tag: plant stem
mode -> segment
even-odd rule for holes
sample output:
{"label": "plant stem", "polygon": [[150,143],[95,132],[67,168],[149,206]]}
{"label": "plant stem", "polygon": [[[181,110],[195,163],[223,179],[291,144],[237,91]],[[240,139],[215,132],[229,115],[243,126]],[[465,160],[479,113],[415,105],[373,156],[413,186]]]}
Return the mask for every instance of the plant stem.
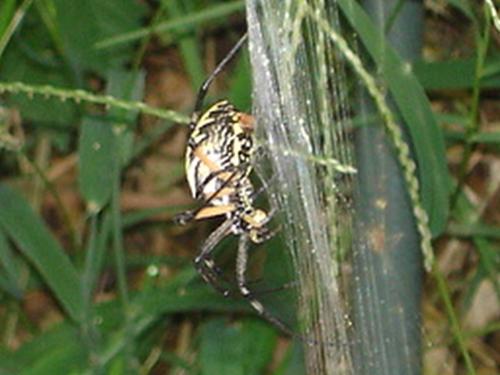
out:
{"label": "plant stem", "polygon": [[479,107],[481,88],[481,80],[483,75],[486,57],[489,44],[491,26],[489,9],[484,4],[485,16],[483,35],[478,29],[476,36],[477,52],[476,61],[470,112],[465,133],[465,142],[463,156],[459,168],[457,185],[451,199],[451,209],[455,208],[459,194],[463,187],[467,175],[468,165],[476,144],[473,140],[480,130]]}
{"label": "plant stem", "polygon": [[189,117],[171,110],[166,110],[149,106],[142,102],[121,100],[109,95],[98,95],[80,89],[74,90],[63,89],[47,85],[33,85],[20,82],[0,82],[0,94],[5,93],[17,94],[21,93],[26,95],[31,98],[35,95],[40,95],[47,98],[54,97],[59,99],[64,102],[66,100],[72,100],[77,103],[84,102],[103,105],[107,108],[114,107],[127,110],[132,112],[137,111],[142,113],[178,123],[187,124],[189,121]]}
{"label": "plant stem", "polygon": [[435,262],[433,270],[433,275],[437,283],[439,293],[443,301],[450,323],[454,339],[463,357],[466,368],[469,375],[474,375],[476,373],[467,349],[464,337],[451,300],[449,290],[446,281],[443,276],[436,263]]}
{"label": "plant stem", "polygon": [[23,19],[27,11],[32,4],[33,0],[24,0],[24,1],[15,13],[5,31],[0,39],[0,57],[2,56],[5,49],[12,36]]}

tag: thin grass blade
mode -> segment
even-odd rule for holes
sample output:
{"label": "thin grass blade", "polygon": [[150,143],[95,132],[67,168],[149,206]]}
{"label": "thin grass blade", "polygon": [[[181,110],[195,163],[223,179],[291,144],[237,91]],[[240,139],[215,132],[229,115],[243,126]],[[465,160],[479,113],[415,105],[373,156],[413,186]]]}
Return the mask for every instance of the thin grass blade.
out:
{"label": "thin grass blade", "polygon": [[80,283],[78,273],[60,245],[49,231],[45,224],[32,209],[23,197],[3,183],[0,187],[0,226],[21,252],[33,264],[52,291],[59,302],[73,320],[80,321],[83,301],[80,291]]}

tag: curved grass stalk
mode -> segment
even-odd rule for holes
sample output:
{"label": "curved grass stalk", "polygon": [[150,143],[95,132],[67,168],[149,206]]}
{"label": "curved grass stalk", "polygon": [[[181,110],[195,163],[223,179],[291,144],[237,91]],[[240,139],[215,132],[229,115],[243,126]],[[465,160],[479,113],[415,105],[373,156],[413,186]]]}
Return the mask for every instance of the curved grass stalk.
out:
{"label": "curved grass stalk", "polygon": [[431,242],[432,236],[428,224],[428,215],[421,203],[419,191],[419,182],[415,174],[416,166],[410,155],[409,146],[403,138],[401,130],[397,124],[394,116],[386,103],[385,96],[378,87],[373,77],[364,67],[360,59],[349,47],[345,39],[333,29],[330,26],[325,20],[318,17],[308,6],[307,13],[316,20],[320,28],[322,28],[343,54],[346,60],[358,75],[376,105],[378,112],[382,118],[387,132],[395,148],[399,162],[404,172],[404,176],[413,208],[413,213],[417,222],[417,226],[421,239],[421,246],[424,257],[424,265],[427,271],[431,272],[434,261],[434,256]]}
{"label": "curved grass stalk", "polygon": [[33,85],[20,82],[0,82],[0,94],[6,93],[15,94],[23,94],[31,98],[36,95],[39,95],[46,98],[58,98],[63,102],[67,100],[71,100],[78,104],[84,102],[94,104],[104,105],[107,108],[118,108],[134,112],[134,111],[179,123],[187,124],[189,121],[189,117],[175,111],[162,109],[153,107],[141,102],[120,100],[108,95],[99,95],[88,92],[84,90],[72,90],[59,88],[48,85]]}
{"label": "curved grass stalk", "polygon": [[493,0],[485,0],[485,2],[489,9],[492,19],[494,25],[497,30],[500,31],[500,18],[498,15],[498,13],[492,1]]}

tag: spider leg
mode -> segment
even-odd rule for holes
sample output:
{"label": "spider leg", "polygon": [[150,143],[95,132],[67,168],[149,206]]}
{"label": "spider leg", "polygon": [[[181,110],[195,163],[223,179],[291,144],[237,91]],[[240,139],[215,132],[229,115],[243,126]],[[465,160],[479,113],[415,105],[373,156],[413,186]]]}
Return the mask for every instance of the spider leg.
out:
{"label": "spider leg", "polygon": [[241,234],[236,261],[236,275],[238,287],[241,294],[250,304],[257,313],[283,332],[293,337],[301,337],[297,333],[293,332],[285,323],[266,310],[263,305],[253,294],[247,287],[246,273],[248,260],[248,245],[249,239],[247,235]]}
{"label": "spider leg", "polygon": [[[258,190],[255,191],[252,195],[252,200],[254,200],[261,194],[265,191],[268,191],[270,184],[274,182],[277,177],[276,173],[268,180],[264,177],[262,173],[257,169],[253,169],[259,180],[261,184]],[[270,210],[268,214],[269,220],[265,222],[267,223],[278,210],[278,206],[275,199],[274,200],[272,196],[268,195],[267,200],[270,206]]]}
{"label": "spider leg", "polygon": [[[259,244],[263,243],[267,241],[273,237],[281,230],[281,226],[279,226],[271,230],[266,229],[266,230],[261,233],[259,233],[259,237],[257,238],[253,241],[255,244]],[[271,219],[267,217],[266,222],[267,222]]]}
{"label": "spider leg", "polygon": [[[255,168],[255,172],[262,185],[259,189],[252,194],[252,200],[256,199],[256,197],[265,191],[269,190],[269,184],[277,177],[275,175],[271,177],[270,181],[266,181],[263,175]],[[265,220],[260,224],[263,226],[267,225],[271,221],[273,217],[279,209],[276,201],[273,197],[268,195],[267,200],[270,206],[270,209]],[[278,226],[276,229],[263,231],[261,236],[254,243],[260,244],[268,240],[276,235],[281,230],[281,226]]]}
{"label": "spider leg", "polygon": [[249,163],[244,163],[237,166],[230,166],[224,169],[220,169],[212,172],[208,175],[198,187],[196,191],[196,196],[200,196],[202,193],[205,186],[210,183],[213,179],[218,178],[224,181],[224,183],[222,187],[226,187],[236,176],[237,172],[242,172],[248,167]]}
{"label": "spider leg", "polygon": [[[222,271],[216,265],[211,256],[211,253],[215,247],[223,238],[229,234],[233,220],[227,219],[209,236],[202,247],[198,256],[194,259],[195,267],[198,272],[206,282],[214,287],[214,288],[225,296],[229,295],[229,291],[219,286],[217,279],[220,278],[227,282],[222,275]],[[201,219],[223,215],[228,213],[234,211],[234,206],[230,205],[224,206],[210,206],[198,211],[195,219]]]}
{"label": "spider leg", "polygon": [[298,281],[294,280],[295,281],[290,281],[281,285],[281,286],[276,287],[257,291],[258,292],[254,292],[254,295],[258,295],[260,296],[268,294],[270,294],[283,291],[283,290],[287,290],[292,288],[296,288],[298,284]]}
{"label": "spider leg", "polygon": [[[248,236],[243,234],[240,238],[236,262],[237,281],[239,290],[241,294],[250,304],[257,313],[270,323],[276,327],[285,334],[291,337],[295,338],[308,345],[317,345],[322,343],[314,339],[306,337],[296,332],[292,329],[284,322],[266,310],[262,304],[247,287],[246,272],[248,260],[248,244],[249,240]],[[323,343],[327,345],[335,345],[332,343]]]}
{"label": "spider leg", "polygon": [[[298,281],[290,281],[280,286],[251,292],[254,297],[258,297],[279,292],[293,288],[297,287]],[[238,287],[237,289],[232,288],[227,290],[227,294],[224,295],[227,297],[235,297],[242,294]],[[247,288],[251,285],[256,285],[262,282],[262,279],[246,280]],[[230,282],[221,276],[220,277],[229,284]]]}
{"label": "spider leg", "polygon": [[251,199],[254,200],[261,194],[267,190],[268,188],[267,184],[264,184],[263,182],[262,186],[259,187],[258,190],[254,191],[251,196]]}
{"label": "spider leg", "polygon": [[219,285],[218,280],[220,272],[216,266],[212,256],[212,252],[218,243],[224,239],[230,232],[233,222],[231,219],[227,219],[213,232],[212,232],[203,245],[198,255],[194,260],[194,264],[197,271],[205,281],[209,284],[216,290],[226,296],[229,294],[229,290]]}
{"label": "spider leg", "polygon": [[197,121],[201,108],[203,105],[203,101],[206,95],[211,84],[218,74],[224,69],[227,64],[235,55],[242,46],[246,42],[248,35],[246,32],[233,47],[229,52],[221,61],[206,80],[202,84],[198,92],[191,124],[193,124]]}
{"label": "spider leg", "polygon": [[224,168],[212,160],[204,151],[203,146],[199,146],[193,149],[193,155],[197,157],[210,171],[209,175],[199,185],[195,193],[195,197],[199,197],[202,193],[204,188],[215,178],[219,178],[219,179],[224,181],[226,186],[235,178],[237,172],[242,172],[246,169],[250,167],[250,163],[242,163],[238,165],[231,165]]}
{"label": "spider leg", "polygon": [[230,173],[226,180],[225,178],[223,184],[199,207],[194,210],[189,210],[178,214],[174,216],[173,221],[178,224],[183,225],[188,223],[193,220],[221,215],[226,212],[209,215],[202,215],[202,211],[205,210],[206,211],[211,208],[210,206],[212,202],[215,198],[220,197],[221,193],[224,189],[228,187],[233,180],[237,175],[237,174],[244,165],[236,167],[231,166],[225,169],[216,172],[212,172],[203,183],[199,189],[203,190],[204,186],[209,183],[212,179],[217,177],[221,174],[226,173]]}

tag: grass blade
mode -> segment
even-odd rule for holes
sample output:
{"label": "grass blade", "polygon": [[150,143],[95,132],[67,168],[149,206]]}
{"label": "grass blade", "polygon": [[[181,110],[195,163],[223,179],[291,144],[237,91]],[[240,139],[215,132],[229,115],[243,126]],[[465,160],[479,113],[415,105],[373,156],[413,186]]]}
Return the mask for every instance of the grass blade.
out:
{"label": "grass blade", "polygon": [[10,246],[4,233],[0,229],[0,266],[2,264],[5,275],[0,274],[2,282],[0,283],[3,289],[7,291],[11,294],[16,298],[21,298],[23,293],[22,286],[18,283],[21,279],[18,266],[15,261],[13,252]]}
{"label": "grass blade", "polygon": [[152,33],[156,33],[163,32],[185,27],[191,27],[200,23],[210,21],[216,19],[220,19],[225,20],[228,15],[244,9],[245,5],[243,1],[239,0],[217,5],[205,10],[187,15],[185,17],[177,18],[174,20],[157,24],[152,27],[142,28],[132,32],[126,33],[97,42],[95,48],[100,49],[107,48],[121,44],[133,42]]}
{"label": "grass blade", "polygon": [[399,111],[401,116],[407,125],[416,156],[422,188],[422,202],[430,218],[430,227],[434,237],[442,232],[447,221],[449,209],[448,205],[449,185],[443,136],[435,120],[428,100],[420,84],[406,64],[397,54],[383,39],[371,20],[356,2],[339,0],[339,5],[344,14],[356,30],[370,55],[380,69]]}
{"label": "grass blade", "polygon": [[112,130],[111,124],[108,124],[102,119],[87,117],[82,121],[81,134],[79,144],[79,166],[80,168],[79,181],[80,190],[87,203],[87,208],[89,212],[94,213],[99,212],[109,201],[111,197],[113,176],[110,172],[114,166],[115,154],[115,137]]}
{"label": "grass blade", "polygon": [[32,209],[21,195],[5,185],[0,184],[0,225],[19,249],[33,264],[53,292],[59,302],[73,320],[79,321],[81,317],[82,306],[82,297],[80,293],[80,281],[76,270],[60,245],[54,238],[40,218]]}

